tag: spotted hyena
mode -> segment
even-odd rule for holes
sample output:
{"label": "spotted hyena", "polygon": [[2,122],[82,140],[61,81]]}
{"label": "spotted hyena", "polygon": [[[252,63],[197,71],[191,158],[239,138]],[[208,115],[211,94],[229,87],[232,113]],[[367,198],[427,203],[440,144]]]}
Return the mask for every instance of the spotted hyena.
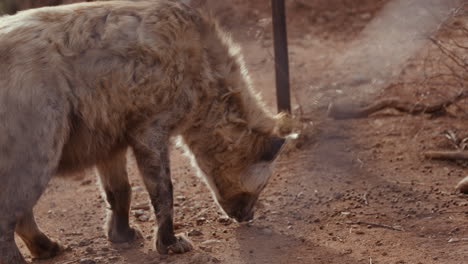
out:
{"label": "spotted hyena", "polygon": [[174,234],[173,221],[173,196],[169,165],[168,143],[171,137],[179,135],[223,210],[230,216],[240,221],[252,219],[254,204],[271,174],[271,165],[285,140],[278,135],[283,116],[269,114],[252,87],[239,50],[211,19],[178,1],[154,0],[137,2],[119,1],[82,3],[73,5],[35,9],[0,18],[0,264],[25,263],[14,241],[14,232],[22,238],[34,257],[41,258],[54,257],[62,248],[41,232],[36,225],[32,209],[53,175],[68,175],[96,166],[111,210],[108,217],[107,234],[110,241],[117,243],[134,240],[139,234],[130,226],[128,217],[131,191],[126,171],[126,150],[132,149],[154,209],[158,223],[156,247],[160,253],[183,253],[193,248],[187,240]]}

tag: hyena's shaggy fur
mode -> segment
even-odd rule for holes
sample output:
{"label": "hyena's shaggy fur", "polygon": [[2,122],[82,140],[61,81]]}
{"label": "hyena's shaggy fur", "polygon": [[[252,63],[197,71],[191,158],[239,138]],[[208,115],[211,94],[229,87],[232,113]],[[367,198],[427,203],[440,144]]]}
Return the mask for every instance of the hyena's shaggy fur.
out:
{"label": "hyena's shaggy fur", "polygon": [[169,168],[168,142],[171,136],[180,135],[194,156],[194,160],[205,177],[222,208],[231,216],[241,221],[252,218],[254,204],[270,175],[270,166],[284,140],[276,137],[281,116],[273,116],[266,110],[251,87],[239,51],[211,20],[177,1],[152,1],[146,2],[130,2],[122,1],[87,3],[25,11],[14,16],[0,17],[0,264],[25,263],[14,241],[14,231],[23,239],[34,257],[45,258],[56,255],[61,247],[42,233],[35,223],[32,209],[52,176],[70,174],[96,165],[111,209],[107,233],[112,242],[130,241],[138,235],[129,225],[128,217],[131,191],[125,169],[127,147],[132,149],[152,202],[158,222],[157,248],[160,253],[181,253],[191,249],[190,243],[174,234],[172,216],[173,212],[172,187]]}

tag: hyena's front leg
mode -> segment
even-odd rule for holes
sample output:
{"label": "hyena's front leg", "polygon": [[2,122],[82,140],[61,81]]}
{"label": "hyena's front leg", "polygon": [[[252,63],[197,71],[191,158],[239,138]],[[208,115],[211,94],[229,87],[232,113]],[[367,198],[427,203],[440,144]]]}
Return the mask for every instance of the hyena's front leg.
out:
{"label": "hyena's front leg", "polygon": [[114,243],[120,243],[132,241],[140,237],[141,236],[139,232],[129,226],[129,212],[131,197],[131,190],[126,169],[126,151],[125,150],[116,154],[108,160],[104,161],[97,165],[101,185],[106,195],[107,201],[110,207],[110,211],[108,215],[107,230],[108,239]]}
{"label": "hyena's front leg", "polygon": [[192,244],[182,236],[176,236],[174,232],[173,221],[173,188],[170,173],[169,155],[167,146],[169,139],[166,133],[161,132],[159,128],[153,128],[136,136],[132,145],[137,162],[152,203],[156,216],[158,224],[156,247],[160,254],[168,254],[169,252],[178,253],[182,253],[192,250]]}

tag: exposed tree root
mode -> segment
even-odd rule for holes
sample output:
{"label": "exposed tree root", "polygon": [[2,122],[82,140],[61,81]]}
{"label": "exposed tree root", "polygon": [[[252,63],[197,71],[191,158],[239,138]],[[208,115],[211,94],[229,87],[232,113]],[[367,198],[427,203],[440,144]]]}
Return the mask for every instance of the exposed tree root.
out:
{"label": "exposed tree root", "polygon": [[342,106],[337,105],[331,107],[328,114],[331,117],[338,120],[364,118],[383,109],[392,108],[402,112],[414,115],[425,113],[433,114],[438,113],[445,113],[447,107],[465,98],[468,98],[468,91],[464,91],[451,98],[432,104],[416,103],[412,101],[407,101],[400,98],[388,98],[377,101],[367,106],[356,108],[348,105]]}

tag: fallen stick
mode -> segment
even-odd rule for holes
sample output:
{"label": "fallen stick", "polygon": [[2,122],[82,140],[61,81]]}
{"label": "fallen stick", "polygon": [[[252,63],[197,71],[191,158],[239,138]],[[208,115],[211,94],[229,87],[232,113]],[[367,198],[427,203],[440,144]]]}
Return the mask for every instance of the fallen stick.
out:
{"label": "fallen stick", "polygon": [[366,225],[375,227],[379,227],[401,232],[405,230],[399,228],[388,225],[377,223],[368,222],[362,221],[358,221],[356,222],[348,222],[348,224],[362,225]]}
{"label": "fallen stick", "polygon": [[333,118],[338,120],[364,118],[372,114],[387,108],[391,108],[413,115],[424,113],[433,113],[444,112],[447,107],[463,99],[468,97],[468,91],[464,91],[451,98],[432,104],[416,103],[412,101],[407,101],[397,97],[381,99],[367,106],[355,108],[355,107],[347,105],[341,106],[332,106],[329,111],[328,115]]}
{"label": "fallen stick", "polygon": [[437,159],[456,160],[468,160],[468,151],[428,151],[423,153],[426,158]]}

